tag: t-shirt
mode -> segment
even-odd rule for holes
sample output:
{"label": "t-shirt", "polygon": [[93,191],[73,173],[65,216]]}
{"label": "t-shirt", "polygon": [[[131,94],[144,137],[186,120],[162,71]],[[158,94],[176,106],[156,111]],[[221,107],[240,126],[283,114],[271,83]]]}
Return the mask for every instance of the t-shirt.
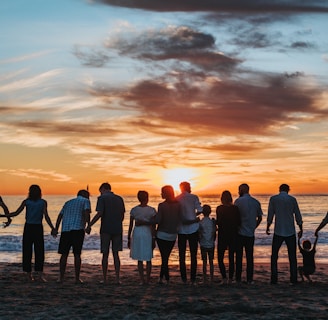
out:
{"label": "t-shirt", "polygon": [[199,242],[201,247],[208,248],[212,248],[215,246],[215,242],[216,226],[214,221],[213,221],[208,217],[204,217],[199,223]]}

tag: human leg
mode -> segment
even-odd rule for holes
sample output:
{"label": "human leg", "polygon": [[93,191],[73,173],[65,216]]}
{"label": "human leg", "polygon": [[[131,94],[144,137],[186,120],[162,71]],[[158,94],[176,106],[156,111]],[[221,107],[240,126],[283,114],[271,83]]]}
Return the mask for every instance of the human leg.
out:
{"label": "human leg", "polygon": [[116,279],[116,283],[119,284],[120,284],[120,260],[118,251],[113,252],[113,256],[115,272]]}
{"label": "human leg", "polygon": [[241,282],[242,268],[243,250],[244,246],[243,241],[243,237],[240,235],[239,234],[236,238],[236,244],[235,242],[236,250],[236,280],[237,282]]}
{"label": "human leg", "polygon": [[297,266],[296,247],[296,236],[294,235],[292,236],[284,238],[287,246],[289,260],[290,268],[290,282],[293,283],[297,283]]}
{"label": "human leg", "polygon": [[142,284],[144,284],[145,283],[144,278],[144,270],[143,261],[138,261],[138,270],[141,283]]}
{"label": "human leg", "polygon": [[160,275],[160,283],[165,276],[166,281],[169,281],[169,270],[168,265],[169,257],[174,246],[175,242],[176,241],[169,241],[156,238],[157,242],[160,252],[162,261]]}
{"label": "human leg", "polygon": [[75,276],[75,282],[78,283],[82,283],[82,280],[80,278],[81,262],[81,255],[77,253],[74,253],[74,260]]}
{"label": "human leg", "polygon": [[23,272],[27,272],[29,280],[34,280],[31,274],[32,269],[32,265],[31,260],[32,262],[32,256],[33,238],[32,236],[33,232],[28,224],[25,224],[23,233],[22,246],[22,250]]}
{"label": "human leg", "polygon": [[68,253],[64,254],[61,254],[60,263],[60,276],[59,280],[61,283],[64,279],[64,277],[66,269],[67,261],[68,257]]}
{"label": "human leg", "polygon": [[250,283],[253,281],[254,265],[254,237],[245,237],[245,244],[246,264],[246,270],[247,282]]}
{"label": "human leg", "polygon": [[191,267],[190,271],[191,275],[190,274],[191,281],[193,284],[196,280],[197,266],[197,257],[198,243],[199,239],[198,232],[196,232],[194,233],[189,235],[188,238],[190,251]]}
{"label": "human leg", "polygon": [[146,283],[147,285],[150,281],[151,275],[152,266],[152,262],[151,261],[147,261],[146,264]]}
{"label": "human leg", "polygon": [[84,230],[74,230],[70,232],[71,237],[71,241],[73,249],[74,257],[75,277],[75,282],[78,283],[82,283],[82,280],[80,279],[81,261],[81,255],[84,238],[85,234]]}
{"label": "human leg", "polygon": [[279,236],[275,234],[273,235],[272,244],[271,264],[271,284],[276,284],[278,280],[278,270],[277,266],[278,256],[279,250],[284,240],[284,237]]}
{"label": "human leg", "polygon": [[186,251],[187,235],[183,234],[179,234],[178,236],[178,240],[179,258],[179,265],[181,277],[182,280],[185,284],[187,281],[186,270],[186,266],[185,259]]}
{"label": "human leg", "polygon": [[108,262],[109,254],[107,253],[103,253],[102,258],[102,266],[103,278],[103,282],[106,283],[107,283],[107,276],[108,266]]}
{"label": "human leg", "polygon": [[109,256],[110,236],[110,235],[106,233],[101,233],[100,237],[101,243],[102,262],[102,266],[103,280],[104,283],[107,283],[108,262]]}
{"label": "human leg", "polygon": [[43,228],[42,224],[38,225],[34,225],[34,237],[33,241],[34,243],[35,263],[35,271],[39,273],[41,278],[41,280],[45,280],[43,277],[43,270],[45,257],[44,242],[44,235]]}
{"label": "human leg", "polygon": [[224,258],[226,247],[226,245],[223,239],[219,239],[218,246],[218,263],[220,272],[223,279],[224,281],[226,278],[226,268],[224,262]]}

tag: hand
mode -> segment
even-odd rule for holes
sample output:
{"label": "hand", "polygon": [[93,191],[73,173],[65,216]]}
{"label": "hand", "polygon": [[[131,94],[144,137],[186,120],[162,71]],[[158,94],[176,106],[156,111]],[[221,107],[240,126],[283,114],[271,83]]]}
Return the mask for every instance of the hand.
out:
{"label": "hand", "polygon": [[270,232],[270,228],[268,227],[267,226],[266,233],[268,235],[272,234]]}
{"label": "hand", "polygon": [[58,230],[55,228],[53,228],[51,232],[51,235],[55,238],[56,238],[58,234]]}
{"label": "hand", "polygon": [[130,249],[131,246],[131,242],[129,238],[128,241],[127,245],[130,250],[131,248]]}
{"label": "hand", "polygon": [[85,229],[85,233],[90,234],[91,230],[91,226],[89,224]]}
{"label": "hand", "polygon": [[318,230],[316,230],[314,234],[316,238],[317,236],[318,238]]}
{"label": "hand", "polygon": [[298,237],[301,238],[303,234],[303,230],[300,230],[298,233]]}
{"label": "hand", "polygon": [[7,222],[4,222],[3,224],[3,228],[5,228],[9,226],[11,224],[12,220],[10,217],[7,217]]}
{"label": "hand", "polygon": [[154,250],[156,247],[156,242],[154,237],[152,240],[152,249]]}

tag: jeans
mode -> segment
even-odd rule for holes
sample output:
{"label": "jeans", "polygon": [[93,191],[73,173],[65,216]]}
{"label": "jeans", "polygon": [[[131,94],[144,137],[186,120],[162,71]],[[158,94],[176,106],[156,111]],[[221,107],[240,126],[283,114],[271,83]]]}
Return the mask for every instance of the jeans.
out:
{"label": "jeans", "polygon": [[156,239],[161,256],[162,261],[161,266],[160,275],[160,279],[164,279],[162,278],[165,277],[165,281],[169,281],[169,270],[168,265],[169,257],[174,246],[175,242],[175,239],[174,241],[170,241],[159,239],[158,238]]}
{"label": "jeans", "polygon": [[186,254],[186,249],[187,241],[189,242],[190,258],[191,262],[190,277],[191,282],[195,282],[196,278],[197,266],[197,259],[198,241],[199,237],[198,236],[198,230],[197,232],[190,234],[179,234],[178,237],[179,260],[180,272],[182,281],[185,282],[187,281],[186,268],[185,258]]}
{"label": "jeans", "polygon": [[218,261],[220,272],[222,276],[223,279],[226,279],[226,268],[224,262],[224,258],[226,249],[228,249],[229,265],[229,279],[233,280],[233,277],[235,269],[235,262],[236,244],[236,240],[235,238],[227,239],[219,235],[218,238]]}
{"label": "jeans", "polygon": [[279,250],[283,242],[285,242],[287,247],[290,267],[290,283],[297,283],[297,268],[296,245],[296,235],[285,237],[274,234],[273,237],[272,244],[271,267],[271,283],[273,284],[277,283],[278,279],[278,271],[277,266],[278,256]]}
{"label": "jeans", "polygon": [[246,236],[238,235],[237,241],[236,262],[236,281],[240,282],[241,280],[242,269],[243,251],[244,247],[245,248],[246,260],[246,272],[247,282],[252,282],[253,280],[254,266],[254,242],[255,238]]}

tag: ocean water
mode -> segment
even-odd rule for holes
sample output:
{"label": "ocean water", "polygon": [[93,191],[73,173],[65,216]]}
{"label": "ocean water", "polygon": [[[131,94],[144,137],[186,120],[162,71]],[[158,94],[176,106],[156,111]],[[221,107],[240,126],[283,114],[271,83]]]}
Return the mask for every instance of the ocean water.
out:
{"label": "ocean water", "polygon": [[[328,195],[293,195],[297,198],[303,218],[303,226],[304,230],[303,239],[307,238],[314,242],[314,232],[328,210]],[[8,228],[0,229],[0,262],[21,262],[21,250],[22,236],[25,219],[25,211],[13,219],[12,223]],[[256,231],[255,240],[255,249],[254,256],[257,262],[270,262],[272,234],[269,236],[265,234],[268,203],[270,195],[257,195],[256,197],[261,203],[264,216],[262,222]],[[99,235],[100,220],[93,227],[90,235],[86,235],[83,250],[82,257],[83,263],[94,264],[101,264],[101,259]],[[123,196],[126,208],[126,212],[123,225],[124,231],[124,248],[120,255],[122,265],[134,264],[137,263],[130,258],[127,246],[127,234],[129,223],[129,214],[132,207],[138,204],[136,197],[132,196]],[[59,237],[53,238],[50,234],[50,228],[44,220],[44,232],[46,255],[46,262],[51,263],[58,263],[59,259],[59,255],[57,251],[59,241]],[[59,211],[65,202],[75,196],[52,196],[43,197],[48,203],[48,211],[53,224],[55,224]],[[328,262],[328,225],[319,234],[316,258],[316,262]],[[200,196],[201,203],[211,205],[212,211],[212,216],[215,217],[215,211],[220,202],[219,196],[216,195]],[[10,211],[15,211],[24,199],[24,196],[2,196]],[[170,258],[170,264],[178,264],[178,251],[176,245]],[[287,250],[284,244],[280,250],[279,261],[287,261]],[[150,200],[149,205],[157,208],[158,203],[163,200],[158,197],[152,197],[150,194]],[[160,265],[160,254],[156,247],[154,252],[153,265]],[[90,197],[93,212],[92,217],[95,213],[94,211],[96,206],[97,196]],[[73,263],[73,258],[71,254],[67,263]],[[301,257],[298,252],[298,259],[301,263]],[[0,222],[5,221],[2,217]],[[272,232],[274,225],[271,225]],[[110,264],[112,260],[110,256]]]}

